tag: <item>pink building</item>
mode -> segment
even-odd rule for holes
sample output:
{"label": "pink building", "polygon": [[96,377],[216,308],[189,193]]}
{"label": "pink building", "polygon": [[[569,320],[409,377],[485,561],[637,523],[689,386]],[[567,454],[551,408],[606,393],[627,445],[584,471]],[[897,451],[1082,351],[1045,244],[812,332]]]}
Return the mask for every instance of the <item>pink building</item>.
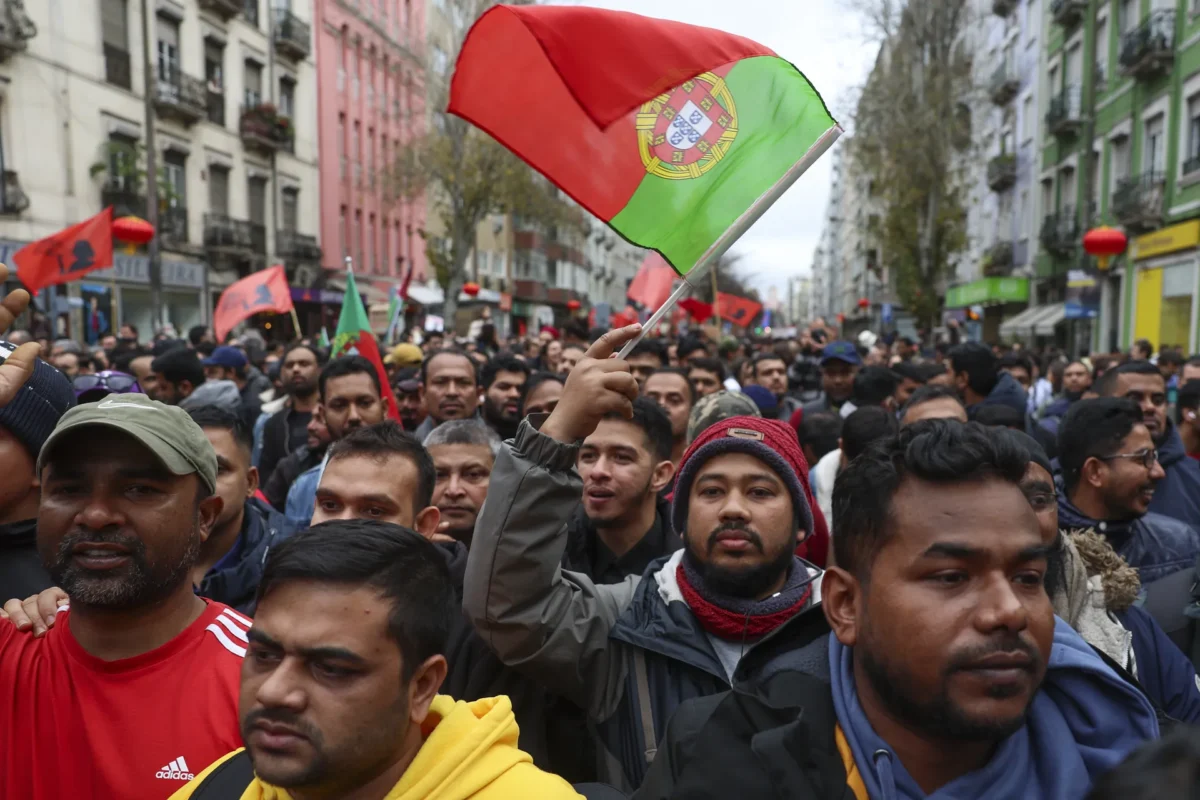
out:
{"label": "pink building", "polygon": [[341,270],[345,254],[354,257],[356,274],[401,279],[414,263],[414,282],[426,279],[425,247],[419,233],[425,222],[425,203],[422,197],[410,202],[389,198],[384,177],[405,143],[421,133],[425,123],[425,83],[420,59],[425,41],[425,0],[358,0],[352,4],[329,0],[315,0],[314,20],[316,20],[321,234],[326,268]]}

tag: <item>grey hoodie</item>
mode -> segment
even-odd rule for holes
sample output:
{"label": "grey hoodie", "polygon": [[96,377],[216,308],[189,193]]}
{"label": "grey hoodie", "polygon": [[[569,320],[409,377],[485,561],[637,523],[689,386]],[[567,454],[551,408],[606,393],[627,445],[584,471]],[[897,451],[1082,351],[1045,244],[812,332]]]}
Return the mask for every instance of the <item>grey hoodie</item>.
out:
{"label": "grey hoodie", "polygon": [[208,380],[196,387],[190,395],[180,401],[178,405],[182,408],[189,411],[204,406],[212,405],[220,407],[239,415],[242,407],[240,391],[234,382],[227,380]]}

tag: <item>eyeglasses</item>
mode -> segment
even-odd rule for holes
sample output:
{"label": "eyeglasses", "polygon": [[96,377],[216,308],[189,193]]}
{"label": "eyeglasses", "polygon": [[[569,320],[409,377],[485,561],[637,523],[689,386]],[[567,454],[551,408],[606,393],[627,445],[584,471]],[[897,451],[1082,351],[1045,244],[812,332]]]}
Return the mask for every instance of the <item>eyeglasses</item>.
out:
{"label": "eyeglasses", "polygon": [[1158,454],[1156,449],[1149,449],[1131,453],[1121,453],[1099,458],[1104,461],[1116,459],[1130,459],[1140,463],[1147,469],[1151,469],[1158,460]]}
{"label": "eyeglasses", "polygon": [[127,393],[133,391],[138,391],[138,384],[134,376],[114,374],[103,375],[98,374],[77,375],[73,380],[73,387],[77,395],[96,389],[103,389],[113,393]]}

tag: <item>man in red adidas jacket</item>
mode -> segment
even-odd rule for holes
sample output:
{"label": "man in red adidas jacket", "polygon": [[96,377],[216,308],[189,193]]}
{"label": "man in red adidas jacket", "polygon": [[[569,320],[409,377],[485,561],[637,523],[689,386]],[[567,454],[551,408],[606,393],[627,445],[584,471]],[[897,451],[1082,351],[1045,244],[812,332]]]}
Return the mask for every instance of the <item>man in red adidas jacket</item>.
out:
{"label": "man in red adidas jacket", "polygon": [[[0,683],[7,699],[0,706],[0,798],[55,800],[66,798],[166,798],[214,760],[240,745],[237,712],[239,676],[250,621],[227,607],[195,596],[189,573],[222,505],[215,493],[216,457],[203,432],[183,410],[149,400],[143,395],[116,395],[65,413],[44,447],[37,464],[43,492],[38,521],[38,550],[53,579],[71,598],[48,634],[40,639],[0,619]],[[20,386],[21,353],[13,353],[0,369],[0,405]]]}

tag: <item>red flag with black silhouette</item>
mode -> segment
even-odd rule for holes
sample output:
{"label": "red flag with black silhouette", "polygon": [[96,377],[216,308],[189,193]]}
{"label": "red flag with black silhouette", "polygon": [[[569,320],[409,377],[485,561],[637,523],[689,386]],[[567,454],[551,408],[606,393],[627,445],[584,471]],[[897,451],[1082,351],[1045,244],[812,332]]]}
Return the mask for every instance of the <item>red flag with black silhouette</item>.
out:
{"label": "red flag with black silhouette", "polygon": [[292,311],[293,304],[283,265],[276,265],[255,273],[232,284],[222,292],[213,316],[214,330],[217,341],[224,341],[226,335],[239,323],[255,314],[270,312],[280,314]]}
{"label": "red flag with black silhouette", "polygon": [[644,260],[627,291],[627,298],[640,304],[645,308],[652,310],[657,309],[664,304],[671,293],[673,283],[677,276],[675,270],[657,252],[651,252]]}
{"label": "red flag with black silhouette", "polygon": [[30,292],[35,294],[43,288],[73,281],[95,270],[111,267],[113,262],[112,206],[90,218],[23,247],[14,254],[13,260],[17,268],[17,277]]}
{"label": "red flag with black silhouette", "polygon": [[762,310],[762,304],[753,300],[735,295],[718,292],[719,317],[742,327],[748,327]]}

